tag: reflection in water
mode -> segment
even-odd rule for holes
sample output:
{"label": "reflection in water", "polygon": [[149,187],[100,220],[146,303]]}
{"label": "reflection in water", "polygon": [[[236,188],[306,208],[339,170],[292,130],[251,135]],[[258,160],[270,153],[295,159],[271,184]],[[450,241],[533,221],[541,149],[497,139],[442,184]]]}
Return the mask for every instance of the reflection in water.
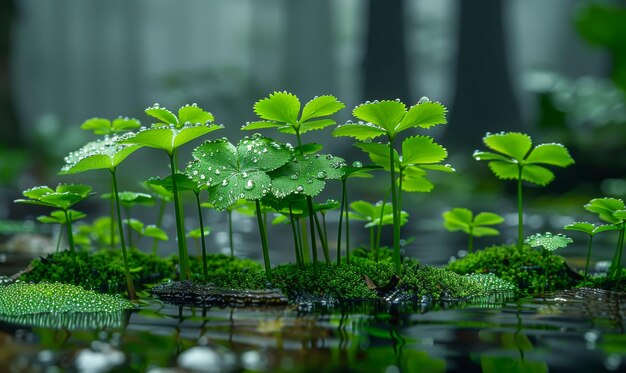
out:
{"label": "reflection in water", "polygon": [[623,333],[624,306],[620,295],[603,293],[561,292],[544,299],[525,299],[516,303],[497,302],[479,305],[473,304],[428,311],[417,305],[399,307],[358,305],[313,313],[304,313],[289,307],[247,309],[182,307],[152,303],[149,307],[132,313],[125,327],[107,326],[95,331],[64,328],[51,328],[51,324],[26,328],[7,323],[0,326],[0,366],[18,370],[44,371],[51,367],[73,370],[82,370],[86,361],[97,362],[103,370],[113,369],[157,372],[159,368],[183,368],[204,371],[288,371],[455,372],[520,372],[620,370],[624,368],[622,361],[626,356],[626,340]]}

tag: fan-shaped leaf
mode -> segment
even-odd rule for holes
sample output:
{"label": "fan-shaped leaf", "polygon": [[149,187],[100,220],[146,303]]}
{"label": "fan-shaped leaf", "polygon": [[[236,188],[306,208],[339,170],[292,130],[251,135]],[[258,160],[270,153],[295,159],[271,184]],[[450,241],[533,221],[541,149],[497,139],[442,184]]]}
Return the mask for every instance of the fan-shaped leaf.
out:
{"label": "fan-shaped leaf", "polygon": [[474,219],[474,224],[478,226],[481,225],[493,225],[500,224],[504,222],[504,219],[499,215],[495,213],[489,212],[482,212],[478,214],[477,214],[475,218]]}
{"label": "fan-shaped leaf", "polygon": [[[308,132],[312,130],[317,130],[325,128],[336,123],[333,119],[321,119],[319,120],[315,120],[304,122],[300,124],[300,133],[302,134]],[[279,131],[286,133],[292,133],[282,129]],[[294,133],[295,135],[295,130]]]}
{"label": "fan-shaped leaf", "polygon": [[509,133],[488,134],[482,139],[486,146],[493,150],[509,156],[521,162],[525,158],[532,146],[532,141],[529,135],[515,132],[507,132]]}
{"label": "fan-shaped leaf", "polygon": [[618,210],[613,213],[613,217],[621,221],[622,221],[626,220],[626,210],[622,209],[623,210]]}
{"label": "fan-shaped leaf", "polygon": [[140,121],[134,118],[122,117],[118,117],[111,122],[111,133],[117,133],[121,132],[134,130],[140,128],[141,124]]}
{"label": "fan-shaped leaf", "polygon": [[451,165],[447,164],[443,165],[439,164],[430,164],[426,165],[420,165],[419,168],[427,170],[439,171],[449,173],[455,172],[456,170]]}
{"label": "fan-shaped leaf", "polygon": [[301,122],[305,122],[312,118],[317,118],[325,116],[331,115],[344,108],[345,106],[342,102],[338,101],[337,98],[331,95],[324,95],[316,97],[310,101],[304,106],[300,120]]}
{"label": "fan-shaped leaf", "polygon": [[426,136],[413,136],[405,139],[402,143],[402,165],[417,164],[439,163],[447,157],[447,150],[440,145],[434,142],[433,138]]}
{"label": "fan-shaped leaf", "polygon": [[126,144],[122,144],[117,142],[120,137],[115,136],[88,143],[77,151],[70,153],[65,159],[65,164],[61,169],[60,174],[72,174],[99,169],[106,169],[113,170],[126,158],[135,151],[141,147],[140,145]]}
{"label": "fan-shaped leaf", "polygon": [[496,160],[505,162],[510,163],[515,163],[513,160],[500,154],[493,153],[491,152],[487,152],[476,150],[473,154],[473,158],[478,161],[489,161]]}
{"label": "fan-shaped leaf", "polygon": [[188,124],[205,124],[214,121],[214,116],[210,113],[202,109],[193,103],[192,105],[186,105],[180,108],[178,112],[178,119],[179,123],[187,125]]}
{"label": "fan-shaped leaf", "polygon": [[214,124],[204,125],[193,124],[191,125],[185,125],[179,128],[171,127],[152,127],[127,136],[120,140],[120,143],[131,144],[136,144],[144,146],[156,148],[164,150],[172,155],[174,150],[188,142],[214,131],[223,128],[223,126]]}
{"label": "fan-shaped leaf", "polygon": [[298,115],[300,111],[300,100],[294,95],[287,92],[275,92],[268,97],[260,100],[254,105],[254,111],[260,118],[272,121],[287,123],[294,126],[297,123]]}
{"label": "fan-shaped leaf", "polygon": [[[148,237],[157,239],[161,241],[165,241],[169,240],[169,238],[166,232],[160,228],[154,225],[146,225],[142,232],[142,235]],[[205,233],[209,231],[208,227],[205,227]]]}
{"label": "fan-shaped leaf", "polygon": [[316,195],[324,188],[326,179],[339,179],[343,175],[341,169],[345,164],[344,159],[330,155],[296,155],[293,160],[274,172],[270,173],[272,180],[272,193],[278,198],[282,198],[290,194],[300,194],[312,196]]}
{"label": "fan-shaped leaf", "polygon": [[[389,155],[389,145],[378,143],[357,143],[355,145],[367,153],[371,161],[387,170],[391,169],[390,168]],[[400,158],[398,153],[394,150],[394,165],[396,166],[396,170],[399,171],[400,163]]]}
{"label": "fan-shaped leaf", "polygon": [[598,214],[599,218],[612,224],[615,224],[621,221],[612,215],[616,211],[625,209],[624,203],[621,199],[609,198],[606,197],[604,198],[593,199],[583,207],[590,212]]}
{"label": "fan-shaped leaf", "polygon": [[505,162],[497,161],[492,161],[488,163],[489,167],[496,176],[500,179],[508,180],[513,179],[519,179],[519,169],[517,164]]}
{"label": "fan-shaped leaf", "polygon": [[372,123],[381,127],[389,134],[396,134],[396,127],[402,120],[406,113],[406,106],[402,103],[397,101],[383,100],[383,101],[368,103],[367,102],[356,107],[353,111],[353,116],[366,122]]}
{"label": "fan-shaped leaf", "polygon": [[150,116],[157,119],[162,123],[168,125],[173,125],[179,128],[179,121],[177,117],[170,111],[164,107],[160,107],[156,102],[153,106],[146,109],[145,113]]}
{"label": "fan-shaped leaf", "polygon": [[43,196],[49,193],[54,193],[54,190],[50,188],[47,186],[37,186],[26,190],[22,193],[25,197],[38,200],[39,199]]}
{"label": "fan-shaped leaf", "polygon": [[435,125],[447,123],[446,114],[446,108],[441,104],[437,102],[424,102],[424,103],[413,105],[408,111],[395,131],[398,132],[414,127],[429,128]]}
{"label": "fan-shaped leaf", "polygon": [[455,208],[445,212],[442,215],[444,219],[444,227],[450,231],[456,231],[461,230],[464,232],[469,234],[472,226],[473,214],[471,210],[464,208]]}
{"label": "fan-shaped leaf", "polygon": [[565,248],[568,244],[573,242],[572,239],[562,234],[557,234],[555,235],[549,232],[542,234],[536,234],[531,236],[527,238],[524,242],[532,247],[542,247],[549,251],[554,251],[560,248]]}
{"label": "fan-shaped leaf", "polygon": [[56,189],[56,193],[66,193],[75,194],[83,198],[87,197],[92,191],[92,187],[88,185],[82,184],[59,184]]}
{"label": "fan-shaped leaf", "polygon": [[245,125],[241,127],[241,130],[252,130],[270,128],[279,128],[290,127],[285,125],[284,123],[279,123],[268,121],[256,121],[254,122],[249,122]]}
{"label": "fan-shaped leaf", "polygon": [[526,163],[540,163],[561,167],[566,167],[574,163],[574,161],[571,157],[567,149],[563,145],[554,143],[552,144],[540,144],[533,149],[526,159]]}
{"label": "fan-shaped leaf", "polygon": [[[198,183],[194,182],[188,175],[181,173],[177,173],[174,175],[177,186],[177,190],[182,191],[186,190],[191,191],[197,194],[201,191]],[[169,175],[163,179],[157,177],[153,177],[147,180],[145,183],[152,186],[153,185],[159,186],[165,189],[169,193],[173,193],[173,186],[172,177],[173,176]]]}
{"label": "fan-shaped leaf", "polygon": [[496,236],[500,234],[499,230],[491,227],[477,226],[475,227],[474,227],[472,231],[472,235],[476,237],[491,236]]}

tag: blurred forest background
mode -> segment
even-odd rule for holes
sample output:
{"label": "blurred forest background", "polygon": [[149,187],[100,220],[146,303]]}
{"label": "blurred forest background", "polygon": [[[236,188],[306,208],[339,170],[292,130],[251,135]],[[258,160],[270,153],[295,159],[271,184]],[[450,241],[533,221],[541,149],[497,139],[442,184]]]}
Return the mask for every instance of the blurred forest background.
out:
{"label": "blurred forest background", "polygon": [[[578,164],[568,170],[558,171],[556,182],[547,189],[548,193],[578,193],[590,197],[626,195],[626,113],[624,93],[626,89],[626,1],[545,0],[314,0],[176,0],[1,0],[0,9],[0,219],[18,219],[25,213],[10,202],[25,188],[62,181],[96,182],[107,174],[85,174],[76,179],[55,176],[65,155],[93,137],[78,127],[86,118],[131,116],[150,124],[142,109],[156,102],[173,110],[191,101],[212,112],[227,128],[218,134],[236,140],[242,137],[240,125],[255,118],[251,104],[275,90],[289,90],[306,102],[315,95],[334,94],[348,106],[337,116],[338,122],[349,120],[352,107],[366,100],[398,98],[411,105],[424,95],[449,107],[449,124],[428,132],[450,151],[449,161],[460,172],[436,180],[440,193],[470,198],[479,190],[508,192],[483,165],[470,159],[486,131],[518,130],[530,133],[537,142],[562,142],[569,147]],[[131,157],[120,171],[124,188],[137,189],[137,180],[165,174],[163,154],[142,151]],[[312,139],[327,143],[332,152],[351,160],[365,158],[347,139],[330,140],[328,130]]]}

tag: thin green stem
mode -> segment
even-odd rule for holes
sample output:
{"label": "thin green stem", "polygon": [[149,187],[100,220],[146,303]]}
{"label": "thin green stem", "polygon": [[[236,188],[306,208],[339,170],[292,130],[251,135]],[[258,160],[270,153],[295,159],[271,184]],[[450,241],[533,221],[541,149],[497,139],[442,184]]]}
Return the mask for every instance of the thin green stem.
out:
{"label": "thin green stem", "polygon": [[309,256],[304,254],[308,254],[308,248],[305,248],[306,242],[303,238],[302,231],[302,225],[299,218],[296,217],[296,221],[295,223],[297,230],[298,245],[300,253],[300,257],[303,265],[305,265],[309,263]]}
{"label": "thin green stem", "polygon": [[130,209],[128,206],[124,206],[124,212],[126,216],[126,224],[128,240],[128,247],[131,248],[133,247],[132,230],[130,222],[131,215],[130,214]]}
{"label": "thin green stem", "polygon": [[380,215],[379,216],[379,222],[377,226],[376,251],[380,246],[380,242],[382,234],[382,230],[384,214],[386,204],[390,194],[391,190],[389,190],[386,194],[382,202],[381,211]]}
{"label": "thin green stem", "polygon": [[470,231],[469,235],[468,244],[468,252],[471,253],[473,252],[474,244],[474,236],[472,232]]}
{"label": "thin green stem", "polygon": [[327,242],[326,238],[323,232],[322,227],[320,223],[318,218],[317,213],[314,212],[314,215],[313,215],[316,226],[318,236],[320,240],[326,264],[330,265],[331,263]]}
{"label": "thin green stem", "polygon": [[233,234],[232,215],[232,210],[228,210],[228,222],[229,234],[229,238],[230,256],[234,258],[234,245]]}
{"label": "thin green stem", "polygon": [[203,217],[200,199],[199,197],[199,193],[195,193],[197,205],[199,223],[200,227],[200,239],[202,251],[202,259],[203,269],[204,281],[208,283],[208,277],[207,258],[206,247],[204,233],[204,228]]}
{"label": "thin green stem", "polygon": [[297,265],[302,266],[302,261],[300,249],[298,239],[297,231],[291,203],[289,203],[289,212],[290,224],[292,229],[292,233],[294,241],[294,245],[296,262]]}
{"label": "thin green stem", "polygon": [[350,262],[350,224],[349,220],[348,203],[348,198],[347,189],[345,193],[345,198],[344,202],[346,207],[345,210],[345,214],[346,242],[346,263],[349,264]]}
{"label": "thin green stem", "polygon": [[347,178],[342,178],[342,193],[340,207],[340,212],[338,229],[337,246],[337,265],[339,266],[341,263],[341,251],[342,233],[342,229],[343,217],[345,209],[344,209],[346,202],[346,188]]}
{"label": "thin green stem", "polygon": [[[110,200],[110,243],[112,249],[115,245],[115,201],[113,197]],[[113,185],[111,186],[112,194],[115,189],[116,188]]]}
{"label": "thin green stem", "polygon": [[591,251],[592,247],[593,235],[590,234],[589,237],[589,242],[587,254],[586,258],[586,262],[584,275],[585,279],[588,279],[588,272],[590,260]]}
{"label": "thin green stem", "polygon": [[172,181],[173,196],[175,208],[177,234],[180,266],[180,276],[181,280],[187,280],[190,278],[190,274],[188,262],[188,258],[184,228],[181,213],[181,209],[175,175],[177,169],[175,163],[175,154],[169,155],[170,159],[170,162]]}
{"label": "thin green stem", "polygon": [[63,229],[64,228],[63,225],[60,225],[59,231],[58,234],[57,243],[55,252],[58,253],[59,251],[60,246],[62,237]]}
{"label": "thin green stem", "polygon": [[116,207],[116,211],[120,241],[122,252],[124,269],[127,282],[127,287],[128,295],[130,300],[137,300],[137,297],[129,267],[125,240],[124,236],[121,216],[121,212],[119,196],[115,168],[110,170],[112,175],[114,190],[114,194]]}
{"label": "thin green stem", "polygon": [[[161,200],[161,202],[157,219],[156,223],[157,227],[162,228],[162,222],[164,215],[165,210],[166,202],[165,200]],[[154,238],[153,241],[152,253],[155,255],[157,254],[158,241],[160,241],[156,238]]]}
{"label": "thin green stem", "polygon": [[378,261],[378,254],[375,243],[375,228],[376,227],[372,226],[369,228],[370,244],[370,252],[374,253],[375,255],[375,260]]}
{"label": "thin green stem", "polygon": [[261,208],[260,203],[257,198],[255,201],[257,221],[258,223],[262,246],[264,263],[265,267],[266,275],[266,279],[270,282],[272,279],[271,266],[270,262],[269,251],[266,234],[264,222],[263,221]]}
{"label": "thin green stem", "polygon": [[310,196],[306,196],[307,206],[309,213],[309,226],[310,232],[311,246],[313,257],[313,263],[316,267],[318,263],[317,253],[317,249],[315,235],[315,224],[314,211],[312,202],[312,198]]}
{"label": "thin green stem", "polygon": [[622,270],[621,262],[622,258],[622,254],[623,250],[626,226],[626,220],[621,223],[621,228],[615,255],[612,263],[610,269],[609,276],[618,280],[621,278]]}
{"label": "thin green stem", "polygon": [[302,256],[304,260],[304,263],[308,265],[311,262],[309,246],[308,245],[308,231],[306,223],[306,219],[305,219],[301,221],[300,228],[300,234],[301,238],[300,243],[302,250]]}
{"label": "thin green stem", "polygon": [[517,246],[519,251],[521,251],[523,247],[523,224],[522,189],[522,174],[523,166],[519,165],[518,168],[518,179],[517,188],[518,210],[518,239]]}
{"label": "thin green stem", "polygon": [[393,259],[395,266],[395,271],[398,276],[401,272],[400,247],[400,221],[398,213],[398,206],[395,173],[395,166],[393,142],[393,138],[389,138],[390,170],[391,191],[392,197],[392,205],[393,227],[393,245],[394,249],[393,254]]}
{"label": "thin green stem", "polygon": [[68,242],[75,267],[77,265],[76,252],[73,237],[72,227],[71,220],[71,213],[66,210],[63,210],[64,212],[65,217],[66,221],[66,230]]}
{"label": "thin green stem", "polygon": [[[327,252],[329,250],[328,243],[328,236],[326,220],[324,212],[320,212],[320,213],[322,217],[322,228],[324,239],[325,244],[326,242],[326,248]],[[330,260],[329,258],[329,262],[330,264]]]}

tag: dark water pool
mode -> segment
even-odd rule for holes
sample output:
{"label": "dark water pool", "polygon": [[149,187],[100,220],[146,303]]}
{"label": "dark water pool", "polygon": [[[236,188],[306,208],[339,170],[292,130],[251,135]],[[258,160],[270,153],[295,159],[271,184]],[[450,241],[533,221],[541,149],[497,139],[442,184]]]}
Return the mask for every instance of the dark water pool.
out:
{"label": "dark water pool", "polygon": [[[151,301],[147,307],[119,318],[91,320],[87,317],[59,329],[46,327],[45,318],[40,318],[39,327],[19,325],[19,320],[0,323],[0,372],[116,371],[185,372],[195,370],[213,372],[243,371],[432,372],[581,372],[626,371],[625,299],[618,294],[594,290],[559,292],[546,297],[513,301],[495,301],[428,310],[418,305],[404,306],[354,307],[323,312],[304,313],[292,307],[282,308],[248,309],[179,307]],[[90,322],[100,322],[108,327],[81,331]]]}

